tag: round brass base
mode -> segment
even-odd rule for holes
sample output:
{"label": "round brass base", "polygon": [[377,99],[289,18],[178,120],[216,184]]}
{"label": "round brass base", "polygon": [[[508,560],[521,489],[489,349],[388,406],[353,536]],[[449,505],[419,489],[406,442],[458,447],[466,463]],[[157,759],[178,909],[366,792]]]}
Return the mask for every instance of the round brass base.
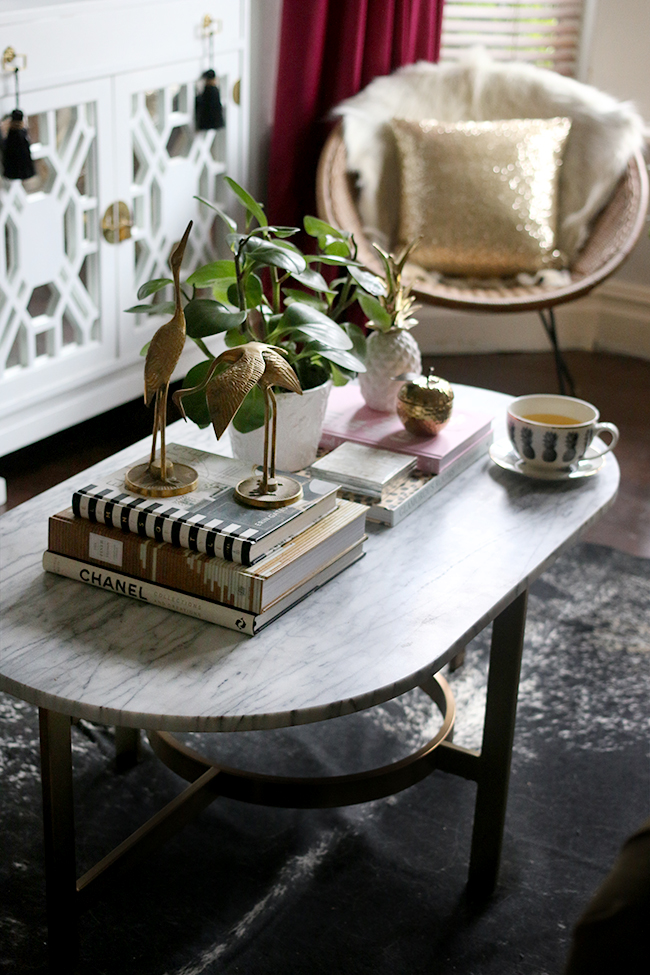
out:
{"label": "round brass base", "polygon": [[433,772],[436,766],[434,754],[439,745],[450,739],[455,719],[455,703],[451,689],[442,675],[437,674],[420,686],[436,706],[441,714],[442,722],[434,736],[414,753],[389,765],[355,773],[324,777],[279,776],[234,768],[209,759],[194,749],[180,742],[170,732],[148,731],[147,735],[155,753],[168,768],[192,783],[209,770],[218,770],[218,784],[214,791],[219,795],[254,804],[290,808],[328,808],[365,802],[394,794],[418,782]]}
{"label": "round brass base", "polygon": [[272,509],[286,506],[296,502],[302,497],[302,488],[299,482],[292,478],[283,475],[269,480],[269,487],[274,486],[274,490],[267,493],[261,493],[261,485],[262,479],[260,475],[255,475],[239,482],[235,489],[235,496],[239,502],[247,506]]}
{"label": "round brass base", "polygon": [[[186,494],[194,490],[198,482],[198,473],[191,467],[182,463],[167,464],[168,478],[163,481],[156,473],[152,472],[148,463],[142,463],[130,468],[125,477],[125,487],[129,492],[148,497],[171,497]],[[161,470],[158,465],[158,475]]]}

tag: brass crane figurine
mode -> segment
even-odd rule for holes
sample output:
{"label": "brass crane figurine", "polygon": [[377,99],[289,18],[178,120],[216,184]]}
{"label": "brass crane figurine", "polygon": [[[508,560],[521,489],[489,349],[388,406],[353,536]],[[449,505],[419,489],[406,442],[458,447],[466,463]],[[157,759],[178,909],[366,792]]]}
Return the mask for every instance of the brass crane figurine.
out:
{"label": "brass crane figurine", "polygon": [[[149,463],[136,465],[128,472],[125,480],[127,489],[148,496],[164,497],[188,493],[196,487],[198,476],[193,468],[183,464],[174,464],[167,458],[165,437],[169,383],[184,348],[186,332],[186,324],[181,302],[180,270],[187,242],[193,224],[191,220],[182,238],[171,253],[169,261],[173,276],[175,303],[175,311],[172,319],[158,329],[152,338],[147,353],[144,371],[144,402],[148,407],[155,397],[152,445]],[[160,461],[156,462],[156,449],[158,434],[160,434]]]}
{"label": "brass crane figurine", "polygon": [[[283,349],[259,342],[251,342],[224,351],[212,362],[204,380],[198,386],[177,391],[172,399],[186,419],[182,401],[184,396],[205,390],[208,409],[217,439],[221,437],[249,391],[257,384],[263,389],[265,401],[264,455],[262,476],[255,475],[240,482],[236,489],[236,497],[243,503],[251,506],[269,508],[281,507],[295,502],[302,496],[302,489],[298,481],[285,475],[276,477],[275,464],[277,429],[277,402],[272,386],[277,385],[302,395],[302,390],[295,372],[283,356]],[[215,373],[221,363],[231,363],[224,372]]]}

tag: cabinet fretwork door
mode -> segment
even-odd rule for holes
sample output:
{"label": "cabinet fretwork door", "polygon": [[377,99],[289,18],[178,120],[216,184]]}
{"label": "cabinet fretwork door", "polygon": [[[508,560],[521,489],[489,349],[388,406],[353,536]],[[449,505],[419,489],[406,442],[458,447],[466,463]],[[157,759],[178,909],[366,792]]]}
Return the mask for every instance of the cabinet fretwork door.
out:
{"label": "cabinet fretwork door", "polygon": [[[151,279],[170,277],[168,260],[172,248],[182,235],[190,218],[194,222],[183,263],[182,278],[199,265],[215,259],[219,230],[219,219],[211,208],[199,202],[197,197],[225,206],[226,200],[224,173],[236,174],[239,169],[239,110],[232,98],[232,89],[237,79],[238,57],[233,54],[219,57],[216,67],[224,111],[225,128],[198,132],[193,124],[197,73],[195,62],[186,62],[121,76],[115,80],[115,101],[118,129],[116,136],[119,199],[127,202],[133,222],[131,239],[118,244],[121,310],[134,306],[139,285]],[[138,352],[161,321],[158,316],[123,314],[119,317],[121,354],[128,356]],[[172,299],[171,286],[156,294],[156,302]]]}
{"label": "cabinet fretwork door", "polygon": [[[31,150],[37,174],[25,181],[0,179],[0,355],[0,410],[30,405],[77,386],[85,377],[115,368],[116,336],[114,305],[115,260],[100,254],[98,202],[113,192],[114,177],[110,163],[111,105],[110,81],[104,80],[59,87],[26,95],[20,102],[28,122]],[[43,428],[48,431],[47,417],[43,415]]]}

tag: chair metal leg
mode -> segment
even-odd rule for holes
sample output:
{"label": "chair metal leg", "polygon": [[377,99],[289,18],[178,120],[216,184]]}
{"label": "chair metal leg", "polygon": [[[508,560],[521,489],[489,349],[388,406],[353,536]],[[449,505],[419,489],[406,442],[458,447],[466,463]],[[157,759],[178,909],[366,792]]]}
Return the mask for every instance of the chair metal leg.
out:
{"label": "chair metal leg", "polygon": [[41,753],[41,768],[43,803],[49,964],[52,975],[70,975],[74,972],[78,956],[78,928],[76,894],[76,877],[71,745],[71,717],[41,708],[39,712]]}
{"label": "chair metal leg", "polygon": [[497,883],[505,819],[516,712],[527,603],[527,589],[508,605],[494,621],[491,646],[483,740],[478,766],[476,802],[468,881],[468,894],[474,898],[481,899],[491,895]]}
{"label": "chair metal leg", "polygon": [[553,308],[551,307],[544,309],[539,309],[539,315],[544,328],[552,344],[555,360],[556,369],[560,392],[563,395],[567,394],[573,396],[575,395],[575,386],[573,378],[560,349],[557,335],[555,314]]}

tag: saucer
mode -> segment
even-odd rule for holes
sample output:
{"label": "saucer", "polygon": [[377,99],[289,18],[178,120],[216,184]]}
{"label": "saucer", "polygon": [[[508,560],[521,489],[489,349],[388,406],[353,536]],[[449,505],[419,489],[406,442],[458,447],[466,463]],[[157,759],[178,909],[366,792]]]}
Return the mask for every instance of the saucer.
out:
{"label": "saucer", "polygon": [[590,446],[587,450],[585,456],[578,462],[566,468],[546,470],[529,466],[514,450],[509,439],[505,438],[492,444],[489,451],[490,456],[494,463],[503,468],[528,477],[541,480],[557,481],[587,477],[593,475],[602,467],[605,458]]}

